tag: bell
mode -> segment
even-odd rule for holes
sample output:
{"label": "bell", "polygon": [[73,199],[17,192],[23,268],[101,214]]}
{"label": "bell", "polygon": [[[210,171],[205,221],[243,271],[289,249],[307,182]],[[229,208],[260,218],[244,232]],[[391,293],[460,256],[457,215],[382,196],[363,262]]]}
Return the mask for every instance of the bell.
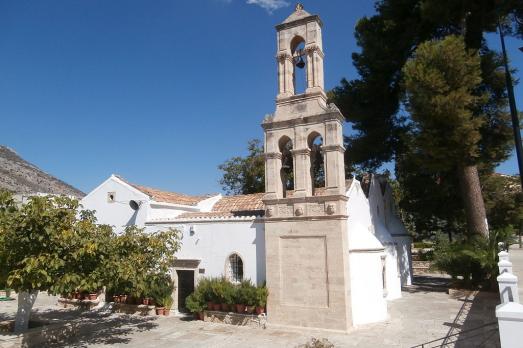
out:
{"label": "bell", "polygon": [[296,64],[296,66],[301,69],[303,69],[305,66],[305,62],[304,62],[302,57],[300,55],[300,59]]}

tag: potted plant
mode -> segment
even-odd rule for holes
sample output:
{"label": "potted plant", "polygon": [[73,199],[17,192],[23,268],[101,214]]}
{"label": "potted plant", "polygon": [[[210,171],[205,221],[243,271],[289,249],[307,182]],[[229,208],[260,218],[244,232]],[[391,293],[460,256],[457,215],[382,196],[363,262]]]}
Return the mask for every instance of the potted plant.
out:
{"label": "potted plant", "polygon": [[197,319],[203,320],[203,311],[205,308],[205,301],[201,292],[196,289],[193,293],[186,298],[186,306],[189,311],[194,314]]}
{"label": "potted plant", "polygon": [[169,316],[170,315],[170,311],[173,303],[173,299],[170,293],[169,295],[164,298],[163,300],[163,304],[165,308],[164,309],[164,314],[165,316]]}
{"label": "potted plant", "polygon": [[245,299],[246,311],[249,315],[250,314],[254,313],[255,308],[257,299],[256,287],[252,286],[250,286],[245,288]]}
{"label": "potted plant", "polygon": [[245,302],[245,298],[247,294],[246,289],[246,285],[245,287],[244,282],[242,282],[236,289],[236,305],[235,303],[236,312],[240,314],[244,314],[246,309]]}
{"label": "potted plant", "polygon": [[202,299],[206,304],[206,308],[209,310],[213,310],[214,302],[214,296],[212,290],[212,285],[213,279],[209,278],[203,278],[199,280],[197,287],[195,291],[198,291],[202,298]]}
{"label": "potted plant", "polygon": [[232,283],[227,280],[224,279],[222,283],[221,294],[222,298],[221,305],[221,310],[227,312],[231,310],[231,306],[234,305],[235,301],[235,288]]}
{"label": "potted plant", "polygon": [[213,307],[212,309],[216,311],[220,311],[222,307],[221,308],[221,303],[224,303],[223,296],[223,282],[221,279],[213,281],[211,285],[213,301]]}
{"label": "potted plant", "polygon": [[265,308],[267,301],[268,293],[268,289],[264,286],[256,288],[256,313],[259,315],[265,312]]}

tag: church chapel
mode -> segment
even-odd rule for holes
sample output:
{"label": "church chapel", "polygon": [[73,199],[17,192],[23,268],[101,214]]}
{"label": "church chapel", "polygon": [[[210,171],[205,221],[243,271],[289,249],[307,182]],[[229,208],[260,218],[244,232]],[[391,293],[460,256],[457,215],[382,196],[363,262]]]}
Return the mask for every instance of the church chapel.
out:
{"label": "church chapel", "polygon": [[174,227],[181,231],[182,245],[172,272],[176,288],[173,309],[184,310],[186,297],[193,291],[202,277],[225,276],[233,282],[249,279],[260,285],[266,282],[269,292],[267,307],[267,323],[272,326],[305,327],[347,332],[351,327],[386,320],[388,316],[387,302],[401,297],[401,287],[411,283],[410,237],[397,214],[391,188],[384,177],[371,175],[361,181],[345,179],[343,136],[344,117],[336,106],[328,103],[324,87],[323,63],[324,59],[322,36],[323,24],[319,16],[310,14],[299,3],[292,14],[276,27],[277,47],[276,53],[278,88],[275,112],[263,119],[266,192],[252,195],[224,196],[220,195],[192,196],[160,190],[131,183],[114,174],[87,195],[81,202],[84,208],[95,210],[100,223],[112,224],[120,232],[125,226],[137,225],[151,232]]}

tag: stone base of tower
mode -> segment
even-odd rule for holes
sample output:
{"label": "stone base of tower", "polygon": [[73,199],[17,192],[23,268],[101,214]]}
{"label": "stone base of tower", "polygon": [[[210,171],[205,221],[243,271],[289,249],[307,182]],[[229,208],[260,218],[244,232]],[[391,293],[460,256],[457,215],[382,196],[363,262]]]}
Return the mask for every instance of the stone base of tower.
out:
{"label": "stone base of tower", "polygon": [[268,219],[265,225],[266,247],[267,252],[266,261],[267,286],[269,290],[268,309],[268,324],[273,325],[304,327],[341,331],[347,331],[351,326],[351,310],[348,242],[345,216],[338,219],[332,217],[328,219],[305,217],[301,219],[284,220]]}

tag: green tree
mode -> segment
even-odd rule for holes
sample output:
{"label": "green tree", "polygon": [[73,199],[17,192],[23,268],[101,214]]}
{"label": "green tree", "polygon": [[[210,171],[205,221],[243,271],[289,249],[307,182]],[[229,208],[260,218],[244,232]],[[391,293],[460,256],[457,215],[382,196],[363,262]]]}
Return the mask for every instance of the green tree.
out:
{"label": "green tree", "polygon": [[175,229],[171,228],[165,231],[160,231],[152,233],[147,233],[141,228],[134,226],[128,226],[123,233],[112,238],[110,247],[111,253],[109,257],[104,261],[104,267],[105,273],[103,279],[104,283],[111,291],[116,292],[130,294],[136,297],[147,296],[151,284],[157,282],[158,279],[165,279],[165,276],[173,265],[175,258],[175,253],[180,249],[180,233]]}
{"label": "green tree", "polygon": [[71,292],[82,286],[96,286],[97,280],[91,275],[102,272],[98,269],[102,261],[109,251],[107,247],[113,232],[109,227],[96,225],[92,212],[83,212],[77,218],[78,201],[65,197],[33,197],[25,204],[17,204],[9,193],[0,191],[0,259],[2,263],[2,276],[7,285],[18,292],[18,309],[15,325],[15,332],[25,331],[28,326],[31,310],[39,291],[46,291],[52,294],[61,294]]}
{"label": "green tree", "polygon": [[224,190],[228,194],[249,194],[253,193],[264,192],[265,188],[265,173],[263,151],[263,146],[260,140],[255,139],[248,141],[248,153],[246,157],[237,156],[230,159],[217,167],[224,173],[219,182]]}
{"label": "green tree", "polygon": [[[329,95],[330,99],[337,104],[355,131],[346,140],[346,162],[351,170],[374,171],[384,163],[392,160],[396,161],[396,175],[401,185],[400,190],[406,193],[402,196],[401,206],[410,208],[409,214],[417,227],[430,228],[431,225],[438,229],[450,226],[454,229],[461,229],[463,204],[453,172],[420,167],[423,155],[411,149],[412,118],[402,105],[404,80],[403,67],[413,55],[419,45],[427,40],[440,39],[452,34],[464,35],[467,48],[479,50],[481,58],[482,79],[475,93],[488,95],[488,102],[479,104],[474,114],[485,120],[479,128],[480,138],[478,144],[478,170],[483,174],[491,173],[495,165],[508,157],[512,140],[510,120],[507,110],[506,92],[500,56],[488,48],[484,39],[485,33],[495,31],[498,18],[505,18],[515,34],[522,28],[517,19],[521,19],[522,1],[508,0],[501,3],[493,0],[482,1],[426,0],[376,0],[376,14],[371,17],[363,17],[356,25],[355,36],[361,51],[352,54],[353,63],[359,74],[358,78],[351,81],[343,80]],[[449,192],[451,196],[443,197],[439,192]],[[430,206],[442,207],[431,212]],[[408,194],[425,194],[416,197]],[[429,191],[428,187],[440,189]]]}
{"label": "green tree", "polygon": [[[404,152],[403,135],[409,125],[409,117],[401,109],[403,67],[418,45],[428,40],[442,38],[451,34],[464,34],[467,48],[480,50],[482,55],[492,56],[492,52],[487,48],[484,33],[495,31],[498,18],[507,18],[514,28],[514,33],[522,33],[523,6],[519,0],[508,0],[501,3],[494,0],[481,1],[471,0],[462,1],[448,0],[383,0],[375,2],[376,14],[371,17],[363,17],[358,21],[355,31],[356,41],[361,50],[352,54],[352,61],[360,77],[350,81],[343,79],[338,87],[334,88],[328,96],[338,106],[355,131],[346,138],[346,161],[350,168],[357,168],[364,171],[374,171],[384,163],[394,159]],[[498,112],[506,108],[505,88],[504,83],[492,93],[493,100],[498,102],[497,109],[491,109],[492,122],[484,124],[482,134],[489,133],[488,139],[499,137],[501,142],[507,141],[507,134],[510,135],[510,123],[504,112]],[[483,83],[485,90],[491,90],[490,80],[486,79]],[[481,146],[482,151],[488,152],[491,147]],[[490,157],[492,161],[499,161],[505,158]],[[488,64],[484,67],[490,69]]]}
{"label": "green tree", "polygon": [[465,210],[468,229],[470,234],[479,234],[488,237],[488,230],[477,165],[480,157],[479,144],[481,137],[480,129],[486,118],[484,114],[475,114],[476,110],[481,110],[488,101],[488,95],[477,92],[482,81],[479,55],[475,52],[466,50],[463,38],[456,36],[448,36],[444,39],[425,42],[418,47],[414,58],[408,61],[404,68],[407,107],[411,114],[413,123],[412,132],[414,150],[422,155],[417,157],[422,167],[434,170],[456,171],[462,200]]}

